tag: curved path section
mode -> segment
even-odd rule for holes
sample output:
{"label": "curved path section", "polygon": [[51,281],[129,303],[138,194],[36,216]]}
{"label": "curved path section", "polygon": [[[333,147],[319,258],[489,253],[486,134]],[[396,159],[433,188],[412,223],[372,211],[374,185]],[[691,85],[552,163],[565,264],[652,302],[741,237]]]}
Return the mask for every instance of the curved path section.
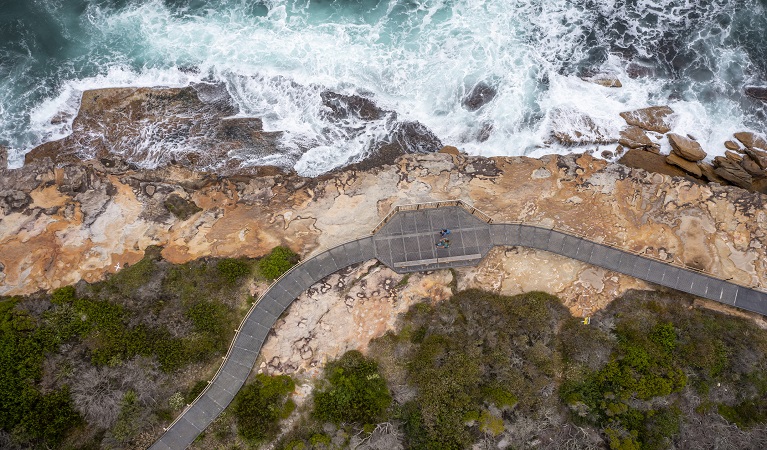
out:
{"label": "curved path section", "polygon": [[244,383],[252,369],[262,346],[270,330],[278,318],[299,295],[321,279],[348,266],[375,258],[375,254],[372,237],[366,237],[337,246],[302,262],[294,267],[273,283],[249,312],[238,329],[223,364],[208,386],[192,404],[183,411],[158,441],[151,446],[150,450],[181,450],[187,448],[206,427],[228,406]]}
{"label": "curved path section", "polygon": [[[524,224],[489,224],[489,218],[460,202],[447,202],[439,204],[411,205],[388,216],[371,236],[339,245],[298,264],[273,283],[248,313],[238,329],[222,365],[208,386],[193,403],[182,412],[150,450],[183,450],[231,403],[251,372],[261,348],[276,320],[299,295],[321,279],[348,266],[376,258],[398,272],[422,271],[478,263],[493,246],[524,246],[551,252],[657,284],[767,316],[767,293],[725,281],[712,276],[625,251],[556,230]],[[451,245],[447,248],[434,245],[440,239],[439,230],[449,228]]]}

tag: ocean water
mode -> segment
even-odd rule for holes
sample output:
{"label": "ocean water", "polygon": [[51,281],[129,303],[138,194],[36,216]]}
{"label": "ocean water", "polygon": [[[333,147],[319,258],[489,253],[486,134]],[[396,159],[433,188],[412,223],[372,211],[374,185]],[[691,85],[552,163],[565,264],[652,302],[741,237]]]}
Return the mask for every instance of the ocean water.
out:
{"label": "ocean water", "polygon": [[[694,134],[711,156],[723,153],[722,143],[736,130],[767,131],[767,104],[743,95],[745,85],[767,86],[767,0],[164,0],[0,0],[0,144],[10,148],[11,166],[21,166],[24,154],[38,144],[68,135],[83,89],[122,86],[183,86],[204,80],[222,81],[239,106],[241,115],[262,117],[266,131],[284,131],[280,161],[244,157],[244,164],[277,163],[294,167],[302,174],[315,175],[364,156],[373,143],[383,141],[391,130],[384,121],[339,124],[328,120],[319,94],[325,90],[367,97],[383,108],[396,112],[400,120],[419,121],[435,133],[443,142],[477,155],[536,155],[584,150],[555,145],[550,138],[552,128],[577,127],[579,114],[588,114],[605,132],[615,135],[624,124],[618,112],[647,106],[667,104],[677,112],[674,132]],[[479,83],[492,87],[496,95],[480,109],[471,111],[462,104],[467,93]],[[619,77],[624,88],[605,88],[581,79],[594,73]],[[165,151],[159,141],[156,153]]]}

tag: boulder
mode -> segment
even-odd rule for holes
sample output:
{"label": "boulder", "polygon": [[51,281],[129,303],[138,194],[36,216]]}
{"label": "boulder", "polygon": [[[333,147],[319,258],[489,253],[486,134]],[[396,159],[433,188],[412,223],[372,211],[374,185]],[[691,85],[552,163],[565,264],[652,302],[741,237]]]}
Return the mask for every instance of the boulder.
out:
{"label": "boulder", "polygon": [[746,155],[749,157],[763,170],[767,169],[767,152],[759,150],[755,148],[747,147],[745,150]]}
{"label": "boulder", "polygon": [[704,152],[699,143],[686,137],[672,133],[667,134],[672,150],[676,155],[689,161],[696,162],[702,160],[708,155]]}
{"label": "boulder", "polygon": [[674,111],[667,106],[656,106],[620,113],[620,116],[630,125],[637,126],[645,130],[661,133],[667,133],[671,128],[670,119]]}
{"label": "boulder", "polygon": [[747,96],[760,100],[767,102],[767,87],[763,86],[747,86],[744,91]]}
{"label": "boulder", "polygon": [[759,148],[767,151],[767,142],[761,137],[753,133],[749,132],[740,132],[734,134],[734,137],[741,142],[745,146],[751,148]]}
{"label": "boulder", "polygon": [[740,162],[740,166],[753,177],[757,177],[764,176],[764,170],[748,155],[744,155]]}
{"label": "boulder", "polygon": [[726,149],[736,151],[740,150],[740,146],[735,142],[731,140],[729,140],[725,142],[724,145]]}
{"label": "boulder", "polygon": [[552,134],[554,138],[562,144],[568,146],[572,146],[596,144],[608,144],[617,141],[610,134],[606,128],[600,125],[592,118],[585,114],[573,109],[565,108],[559,108],[551,111]]}
{"label": "boulder", "polygon": [[451,146],[443,146],[439,151],[439,153],[443,153],[453,155],[460,155],[460,152],[457,147]]}
{"label": "boulder", "polygon": [[697,163],[688,160],[680,157],[674,153],[672,153],[666,157],[666,162],[670,164],[674,165],[695,176],[699,178],[703,175]]}
{"label": "boulder", "polygon": [[666,157],[662,155],[648,151],[639,149],[630,149],[617,161],[626,166],[634,168],[641,169],[651,172],[659,173],[675,177],[682,177],[695,182],[702,184],[702,181],[690,175],[678,167],[670,164],[666,161]]}
{"label": "boulder", "polygon": [[581,78],[585,81],[596,84],[606,87],[615,88],[621,88],[622,84],[619,79],[612,77],[607,77],[597,76],[590,78]]}
{"label": "boulder", "polygon": [[656,148],[659,146],[650,139],[642,128],[635,126],[629,126],[620,131],[619,143],[625,147],[632,148]]}
{"label": "boulder", "polygon": [[724,185],[728,184],[726,180],[725,180],[715,173],[714,167],[707,163],[699,162],[698,165],[702,173],[702,177],[710,182],[712,182]]}
{"label": "boulder", "polygon": [[752,176],[745,171],[740,165],[726,158],[717,156],[714,160],[715,169],[714,170],[715,174],[735,185],[747,190],[751,189],[751,187],[753,180]]}
{"label": "boulder", "polygon": [[733,162],[740,163],[743,159],[743,155],[732,151],[727,150],[729,151],[725,151],[725,157],[733,161]]}
{"label": "boulder", "polygon": [[462,100],[462,106],[469,111],[475,111],[491,101],[496,96],[497,91],[493,86],[483,81],[477,83]]}

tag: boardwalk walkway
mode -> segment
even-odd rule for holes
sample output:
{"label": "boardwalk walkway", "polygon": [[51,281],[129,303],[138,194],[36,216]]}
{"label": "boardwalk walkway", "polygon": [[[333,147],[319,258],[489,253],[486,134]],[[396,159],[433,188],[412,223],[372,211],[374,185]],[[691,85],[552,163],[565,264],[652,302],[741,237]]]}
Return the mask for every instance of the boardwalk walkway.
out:
{"label": "boardwalk walkway", "polygon": [[[490,218],[460,202],[405,207],[388,216],[376,229],[373,235],[334,247],[300,263],[275,282],[249,311],[238,330],[223,364],[209,385],[152,446],[149,450],[184,450],[226,408],[247,379],[270,329],[295,298],[321,279],[345,267],[375,258],[400,273],[477,264],[493,246],[523,246],[544,250],[681,291],[767,316],[767,293],[742,286],[699,272],[679,267],[559,231],[525,224],[490,224]],[[442,248],[434,245],[440,238],[438,231],[445,228],[450,229],[450,248]]]}

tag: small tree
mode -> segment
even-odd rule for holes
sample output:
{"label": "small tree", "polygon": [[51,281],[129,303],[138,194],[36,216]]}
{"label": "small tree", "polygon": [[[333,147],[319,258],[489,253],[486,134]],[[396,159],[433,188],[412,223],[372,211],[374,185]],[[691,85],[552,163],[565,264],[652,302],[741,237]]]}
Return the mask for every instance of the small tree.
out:
{"label": "small tree", "polygon": [[380,418],[391,403],[392,399],[385,382],[378,371],[378,365],[374,360],[366,358],[358,351],[348,351],[339,360],[329,363],[325,369],[324,386],[315,393],[314,400],[314,413],[320,420],[337,423],[345,422],[368,423],[374,423]]}
{"label": "small tree", "polygon": [[288,398],[295,388],[294,381],[288,375],[274,376],[269,376],[265,374],[257,374],[255,381],[245,386],[236,396],[234,410],[239,434],[248,440],[260,441],[274,438],[279,432],[279,420],[286,418],[295,408],[295,403]]}
{"label": "small tree", "polygon": [[270,253],[259,261],[259,270],[262,276],[270,280],[276,279],[295,265],[298,261],[298,255],[288,248],[281,246],[277,246]]}

